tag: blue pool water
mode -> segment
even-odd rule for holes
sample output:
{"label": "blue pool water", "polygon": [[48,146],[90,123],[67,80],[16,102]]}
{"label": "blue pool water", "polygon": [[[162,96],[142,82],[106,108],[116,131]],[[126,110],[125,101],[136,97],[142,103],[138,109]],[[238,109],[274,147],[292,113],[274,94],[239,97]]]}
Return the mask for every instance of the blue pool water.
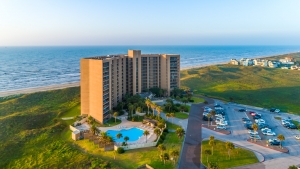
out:
{"label": "blue pool water", "polygon": [[[109,136],[114,137],[112,138],[116,141],[114,142],[124,142],[124,137],[129,137],[128,143],[129,142],[137,141],[143,134],[144,130],[140,129],[135,127],[135,128],[126,129],[118,130],[108,130],[107,133]],[[119,139],[116,138],[116,135],[119,133],[121,133],[123,137]]]}

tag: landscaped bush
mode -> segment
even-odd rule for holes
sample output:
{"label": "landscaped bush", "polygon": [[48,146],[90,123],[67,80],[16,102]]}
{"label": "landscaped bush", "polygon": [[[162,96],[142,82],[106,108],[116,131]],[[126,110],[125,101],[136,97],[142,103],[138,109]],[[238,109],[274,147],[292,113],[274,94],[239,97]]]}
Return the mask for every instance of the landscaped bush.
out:
{"label": "landscaped bush", "polygon": [[166,127],[163,131],[163,132],[168,133],[168,129]]}
{"label": "landscaped bush", "polygon": [[120,147],[117,148],[117,153],[120,154],[124,153],[125,152],[124,148]]}

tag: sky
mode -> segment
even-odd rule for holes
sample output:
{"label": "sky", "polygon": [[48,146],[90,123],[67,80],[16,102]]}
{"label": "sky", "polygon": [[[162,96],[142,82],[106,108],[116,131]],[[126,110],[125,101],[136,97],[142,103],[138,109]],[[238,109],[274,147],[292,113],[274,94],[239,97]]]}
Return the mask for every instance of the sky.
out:
{"label": "sky", "polygon": [[300,0],[295,0],[191,0],[187,1],[179,0],[87,0],[25,0],[0,0],[0,46],[54,46],[93,45],[300,45]]}

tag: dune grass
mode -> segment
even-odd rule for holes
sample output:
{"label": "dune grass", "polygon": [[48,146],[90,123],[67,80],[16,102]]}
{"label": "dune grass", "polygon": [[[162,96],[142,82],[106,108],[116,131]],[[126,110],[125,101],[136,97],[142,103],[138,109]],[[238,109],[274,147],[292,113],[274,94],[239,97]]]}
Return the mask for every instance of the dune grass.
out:
{"label": "dune grass", "polygon": [[74,117],[80,115],[80,104],[78,104],[72,108],[62,115],[61,118],[68,117]]}
{"label": "dune grass", "polygon": [[[231,159],[229,159],[228,152],[225,145],[225,142],[220,141],[216,139],[216,144],[214,148],[213,155],[209,155],[208,157],[208,161],[211,162],[217,163],[219,167],[219,169],[223,169],[233,167],[246,165],[256,163],[258,162],[258,160],[254,153],[248,150],[240,148],[235,148],[235,149],[231,151]],[[205,150],[211,150],[211,148],[208,143],[209,141],[207,140],[202,142],[202,163],[207,166],[208,165],[207,161],[207,157],[204,153]]]}
{"label": "dune grass", "polygon": [[[218,65],[186,70],[181,71],[181,86],[186,86],[195,90],[194,94],[200,94],[220,99],[226,101],[230,101],[266,108],[276,107],[285,112],[296,114],[300,114],[300,104],[297,103],[300,99],[300,71],[294,70],[286,70],[275,68],[258,67],[250,66],[249,67],[224,64],[226,65]],[[300,53],[294,54],[291,56],[300,59]],[[285,56],[282,54],[281,58]]]}

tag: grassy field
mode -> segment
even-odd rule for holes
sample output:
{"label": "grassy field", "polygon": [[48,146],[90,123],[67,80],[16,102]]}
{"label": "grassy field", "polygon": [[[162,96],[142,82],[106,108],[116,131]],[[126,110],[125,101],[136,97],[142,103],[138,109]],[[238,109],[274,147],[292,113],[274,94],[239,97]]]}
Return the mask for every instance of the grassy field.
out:
{"label": "grassy field", "polygon": [[117,125],[119,125],[122,121],[118,119],[117,118],[115,123],[115,118],[113,117],[111,118],[104,124],[100,126],[109,127],[111,127]]}
{"label": "grassy field", "polygon": [[[300,71],[296,70],[286,70],[275,68],[254,67],[252,66],[247,67],[243,66],[239,66],[224,64],[226,65],[218,65],[181,71],[181,86],[186,86],[194,90],[194,94],[200,94],[220,99],[222,100],[257,106],[267,108],[275,107],[280,109],[285,112],[289,112],[295,114],[300,114],[300,104],[298,103],[300,99]],[[300,53],[291,55],[299,60],[300,58]],[[282,54],[281,58],[285,56]]]}
{"label": "grassy field", "polygon": [[[225,142],[220,141],[216,139],[216,147],[215,145],[213,155],[208,156],[208,161],[217,163],[219,167],[219,169],[223,169],[237,166],[241,166],[249,164],[257,163],[259,161],[258,160],[254,153],[250,151],[240,148],[235,148],[235,149],[231,151],[231,159],[229,159],[228,152],[225,145]],[[202,142],[202,163],[207,166],[207,155],[204,154],[204,151],[208,149],[211,150],[211,148],[208,143],[208,140]]]}
{"label": "grassy field", "polygon": [[205,100],[203,98],[195,97],[190,98],[195,101],[192,103],[203,103]]}
{"label": "grassy field", "polygon": [[[177,125],[169,122],[165,122],[167,123],[167,128],[173,130],[175,130],[181,126],[179,126]],[[171,120],[172,122],[172,119]]]}
{"label": "grassy field", "polygon": [[[102,159],[83,152],[71,143],[68,139],[72,139],[67,125],[73,122],[73,120],[63,121],[59,119],[64,116],[77,107],[79,103],[79,88],[69,88],[61,90],[22,95],[1,101],[0,106],[0,153],[0,168],[92,168],[109,166],[106,168],[119,168],[109,164]],[[66,133],[69,132],[67,136],[61,133]]]}
{"label": "grassy field", "polygon": [[189,118],[188,117],[188,114],[180,112],[176,112],[175,115],[176,118],[185,119]]}

